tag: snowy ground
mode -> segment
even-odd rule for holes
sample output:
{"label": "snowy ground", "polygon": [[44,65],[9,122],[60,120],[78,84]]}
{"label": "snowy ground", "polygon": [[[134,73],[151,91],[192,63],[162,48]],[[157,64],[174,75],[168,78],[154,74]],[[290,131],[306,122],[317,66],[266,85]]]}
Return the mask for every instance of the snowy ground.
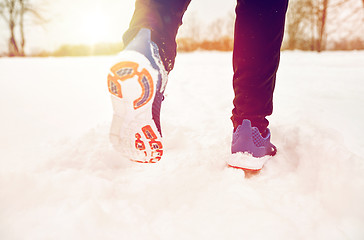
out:
{"label": "snowy ground", "polygon": [[333,52],[323,53],[283,52],[276,86],[274,114],[270,117],[273,142],[278,146],[278,153],[256,177],[245,178],[243,172],[226,167],[225,161],[229,156],[232,126],[229,119],[232,107],[232,82],[231,53],[203,52],[179,54],[166,91],[166,98],[162,106],[162,122],[166,151],[162,161],[154,165],[140,165],[121,158],[112,148],[107,137],[112,114],[105,77],[114,57],[72,58],[0,59],[0,240],[47,239],[271,239],[364,239],[364,126],[364,51],[358,52]]}

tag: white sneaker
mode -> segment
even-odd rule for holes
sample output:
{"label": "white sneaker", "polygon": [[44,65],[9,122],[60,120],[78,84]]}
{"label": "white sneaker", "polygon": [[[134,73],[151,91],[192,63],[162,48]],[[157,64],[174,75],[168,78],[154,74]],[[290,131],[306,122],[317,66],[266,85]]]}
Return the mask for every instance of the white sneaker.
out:
{"label": "white sneaker", "polygon": [[141,29],[137,35],[119,55],[118,63],[111,67],[111,72],[108,76],[108,87],[111,94],[111,99],[114,113],[110,131],[110,139],[114,147],[125,156],[131,160],[136,162],[147,163],[154,163],[159,161],[163,154],[163,149],[162,136],[160,122],[160,111],[163,94],[167,81],[167,73],[160,58],[158,46],[151,39],[151,33],[149,29]]}

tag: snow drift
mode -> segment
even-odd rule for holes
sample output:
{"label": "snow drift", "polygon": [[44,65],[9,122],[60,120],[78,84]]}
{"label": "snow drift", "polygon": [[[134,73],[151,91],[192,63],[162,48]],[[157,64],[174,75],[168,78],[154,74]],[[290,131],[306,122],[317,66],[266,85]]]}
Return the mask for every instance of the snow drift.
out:
{"label": "snow drift", "polygon": [[232,127],[230,120],[233,99],[231,53],[207,52],[179,54],[174,71],[170,75],[162,110],[161,124],[164,136],[165,156],[158,164],[147,165],[134,163],[122,158],[111,146],[107,137],[112,113],[106,82],[107,71],[117,57],[63,58],[0,58],[0,104],[1,108],[0,133],[0,238],[5,240],[18,239],[271,239],[364,239],[364,153],[363,130],[364,88],[362,82],[364,78],[364,51],[354,52],[329,52],[325,53],[283,52],[277,82],[274,101],[274,114],[269,118],[273,142],[278,148],[278,153],[257,176],[245,178],[242,171],[226,167],[225,161],[230,155]]}

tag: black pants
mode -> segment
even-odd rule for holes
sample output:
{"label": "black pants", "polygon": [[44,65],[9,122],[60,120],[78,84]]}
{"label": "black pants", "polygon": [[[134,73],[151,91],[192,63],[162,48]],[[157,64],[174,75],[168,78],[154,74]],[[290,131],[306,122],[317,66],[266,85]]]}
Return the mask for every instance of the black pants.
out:
{"label": "black pants", "polygon": [[[233,86],[235,94],[233,114],[231,118],[235,129],[245,119],[251,120],[253,126],[259,127],[260,132],[264,132],[268,125],[268,121],[265,117],[272,114],[273,108],[273,95],[280,56],[280,49],[283,37],[284,29],[285,15],[287,8],[288,0],[237,0],[235,30],[234,36],[233,67],[234,73],[233,82]],[[173,69],[176,52],[176,43],[175,39],[179,27],[182,23],[182,18],[191,0],[136,0],[136,8],[128,30],[123,36],[124,44],[127,45],[134,37],[141,28],[148,28],[152,30],[152,40],[160,47],[160,54],[167,71],[171,71]]]}

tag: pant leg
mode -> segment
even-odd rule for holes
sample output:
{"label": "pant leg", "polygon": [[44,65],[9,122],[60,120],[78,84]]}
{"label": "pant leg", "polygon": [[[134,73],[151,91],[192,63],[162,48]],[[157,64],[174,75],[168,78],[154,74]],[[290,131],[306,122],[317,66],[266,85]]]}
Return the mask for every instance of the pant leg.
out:
{"label": "pant leg", "polygon": [[251,120],[253,126],[257,126],[262,134],[266,129],[269,123],[265,116],[271,115],[273,110],[273,105],[272,101],[276,78],[276,73],[278,68],[280,56],[280,49],[283,37],[286,9],[287,11],[288,0],[271,0],[267,1],[261,0],[238,0],[236,8],[236,17],[234,38],[233,65],[234,74],[233,79],[233,86],[235,94],[234,102],[234,106],[232,118],[234,129],[241,124],[243,119],[247,119]]}
{"label": "pant leg", "polygon": [[158,45],[160,54],[165,67],[168,72],[173,69],[176,52],[176,37],[179,26],[182,24],[182,18],[191,0],[136,0],[134,13],[128,30],[124,33],[123,37],[124,45],[127,45],[136,35],[141,28],[146,28],[151,29],[152,35],[152,41]]}

